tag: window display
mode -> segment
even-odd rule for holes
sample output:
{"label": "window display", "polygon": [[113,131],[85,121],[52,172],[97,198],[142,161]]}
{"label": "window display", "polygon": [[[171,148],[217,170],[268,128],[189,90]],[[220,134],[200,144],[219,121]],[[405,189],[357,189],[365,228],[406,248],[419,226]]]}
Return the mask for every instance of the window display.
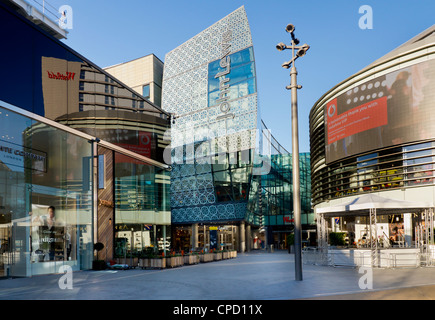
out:
{"label": "window display", "polygon": [[0,277],[7,273],[11,276],[29,276],[38,274],[57,273],[60,266],[67,264],[75,270],[90,269],[93,255],[92,230],[92,203],[90,162],[92,153],[91,145],[87,140],[74,134],[35,120],[11,111],[14,107],[0,101],[0,145],[5,147],[0,156],[0,229],[8,231],[1,233]]}

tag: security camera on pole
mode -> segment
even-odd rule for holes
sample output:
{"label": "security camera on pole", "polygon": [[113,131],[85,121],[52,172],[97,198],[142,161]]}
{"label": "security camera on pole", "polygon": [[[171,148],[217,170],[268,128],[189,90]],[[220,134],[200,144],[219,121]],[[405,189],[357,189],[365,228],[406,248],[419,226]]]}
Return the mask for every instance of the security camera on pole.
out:
{"label": "security camera on pole", "polygon": [[302,272],[302,253],[301,218],[300,184],[299,159],[298,115],[297,94],[297,90],[303,87],[297,84],[297,71],[295,66],[295,62],[299,57],[303,57],[309,49],[311,47],[306,44],[298,47],[299,40],[294,37],[295,26],[289,23],[286,27],[286,32],[290,33],[292,39],[290,47],[281,42],[276,46],[277,50],[282,51],[288,49],[292,49],[292,58],[290,61],[282,63],[282,67],[287,69],[291,68],[290,72],[291,80],[290,86],[286,86],[286,89],[291,90],[291,107],[292,129],[292,156],[293,178],[293,199],[294,221],[294,237],[295,259],[295,280],[299,281],[303,281]]}

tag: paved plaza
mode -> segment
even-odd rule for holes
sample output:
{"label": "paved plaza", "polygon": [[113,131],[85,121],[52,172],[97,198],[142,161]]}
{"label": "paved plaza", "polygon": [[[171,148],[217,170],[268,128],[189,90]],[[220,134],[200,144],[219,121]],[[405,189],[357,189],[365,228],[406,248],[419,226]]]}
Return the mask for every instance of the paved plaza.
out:
{"label": "paved plaza", "polygon": [[88,300],[104,300],[109,299],[122,300],[264,300],[307,299],[435,299],[435,268],[373,269],[373,290],[360,290],[359,281],[362,276],[357,268],[304,265],[303,270],[304,281],[300,282],[294,281],[294,255],[282,251],[271,253],[256,251],[240,255],[236,259],[232,259],[162,270],[150,270],[134,269],[128,270],[82,271],[73,273],[73,289],[61,289],[58,284],[62,274],[0,280],[0,300],[69,300],[73,299]]}

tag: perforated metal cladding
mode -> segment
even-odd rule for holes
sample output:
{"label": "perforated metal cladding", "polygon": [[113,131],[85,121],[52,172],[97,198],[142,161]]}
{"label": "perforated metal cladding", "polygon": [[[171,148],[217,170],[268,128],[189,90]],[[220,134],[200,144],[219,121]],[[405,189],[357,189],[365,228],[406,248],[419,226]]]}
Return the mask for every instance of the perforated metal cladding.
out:
{"label": "perforated metal cladding", "polygon": [[[212,165],[208,163],[198,163],[194,148],[185,148],[186,145],[197,146],[202,143],[202,155],[212,155],[219,146],[225,148],[229,152],[254,149],[256,145],[256,136],[258,109],[256,92],[230,101],[230,108],[235,118],[217,119],[223,114],[218,105],[212,107],[208,107],[208,64],[221,58],[221,45],[223,34],[229,30],[231,31],[231,54],[252,46],[252,40],[249,26],[245,10],[241,7],[167,54],[165,58],[163,85],[162,108],[166,111],[177,115],[171,129],[172,162],[173,168],[171,175],[171,201],[172,223],[245,219],[247,202],[218,203],[213,178]],[[204,141],[213,141],[207,145]]]}

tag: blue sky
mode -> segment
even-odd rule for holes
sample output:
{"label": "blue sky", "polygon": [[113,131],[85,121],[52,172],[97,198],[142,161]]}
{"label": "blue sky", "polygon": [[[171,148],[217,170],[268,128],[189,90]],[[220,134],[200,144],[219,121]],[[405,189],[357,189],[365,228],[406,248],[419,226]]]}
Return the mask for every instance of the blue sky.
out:
{"label": "blue sky", "polygon": [[[280,42],[290,43],[290,36],[283,30],[288,23],[293,23],[296,27],[295,35],[303,42],[312,46],[307,55],[297,61],[298,81],[304,88],[298,91],[299,103],[299,122],[300,152],[309,152],[309,133],[308,114],[313,105],[327,90],[434,24],[435,1],[431,0],[329,0],[309,0],[305,1],[273,0],[264,1],[256,0],[163,0],[159,1],[139,0],[116,1],[112,0],[47,0],[56,8],[65,4],[73,8],[73,27],[65,43],[101,67],[107,66],[130,60],[152,53],[164,60],[165,54],[241,6],[245,6],[252,33],[256,63],[258,91],[262,117],[272,133],[287,150],[291,151],[290,92],[284,88],[290,82],[289,71],[280,67],[283,62],[289,60],[289,51],[280,52],[275,49],[275,45]],[[358,12],[361,5],[370,5],[373,10],[373,30],[360,30],[358,23],[362,15]]]}

